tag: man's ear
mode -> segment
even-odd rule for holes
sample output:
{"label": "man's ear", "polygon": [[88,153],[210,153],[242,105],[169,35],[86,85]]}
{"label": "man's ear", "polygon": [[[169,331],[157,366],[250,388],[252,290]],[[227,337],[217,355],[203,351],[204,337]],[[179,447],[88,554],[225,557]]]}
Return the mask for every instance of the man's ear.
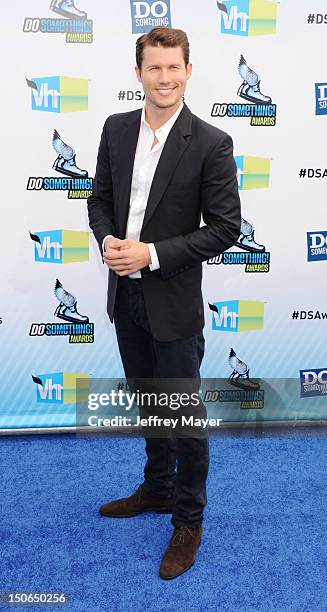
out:
{"label": "man's ear", "polygon": [[141,74],[140,70],[136,64],[135,69],[136,76],[139,82],[142,82],[141,78]]}
{"label": "man's ear", "polygon": [[193,64],[189,63],[186,68],[187,74],[187,79],[189,79],[192,73],[192,65]]}

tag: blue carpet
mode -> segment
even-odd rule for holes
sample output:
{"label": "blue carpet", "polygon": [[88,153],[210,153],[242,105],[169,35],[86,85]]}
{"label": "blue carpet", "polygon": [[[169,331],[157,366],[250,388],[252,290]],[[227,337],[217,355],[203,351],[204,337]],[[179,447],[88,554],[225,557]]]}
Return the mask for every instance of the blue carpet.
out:
{"label": "blue carpet", "polygon": [[208,483],[208,505],[206,509],[203,540],[193,569],[173,581],[162,581],[158,575],[159,562],[172,532],[169,515],[148,514],[124,520],[109,519],[98,515],[98,506],[105,501],[127,495],[142,481],[145,442],[140,438],[77,438],[72,435],[7,436],[0,439],[1,465],[1,590],[68,592],[72,600],[68,607],[14,606],[5,610],[67,610],[97,612],[161,611],[166,612],[202,611],[235,612],[327,612],[326,562],[327,556],[326,484],[326,436],[316,429],[285,433],[225,433],[212,436],[210,442],[211,458]]}

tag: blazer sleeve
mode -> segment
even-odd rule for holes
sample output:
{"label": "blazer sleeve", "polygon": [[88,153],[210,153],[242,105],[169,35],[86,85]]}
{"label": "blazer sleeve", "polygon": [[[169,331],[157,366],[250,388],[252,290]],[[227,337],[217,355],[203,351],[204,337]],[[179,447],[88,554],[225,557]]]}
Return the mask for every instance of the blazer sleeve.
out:
{"label": "blazer sleeve", "polygon": [[87,199],[88,209],[89,224],[98,243],[102,255],[102,244],[105,237],[110,234],[116,237],[116,231],[114,221],[114,200],[108,141],[109,123],[110,117],[108,117],[103,128],[98,152],[95,178],[94,176],[92,195]]}
{"label": "blazer sleeve", "polygon": [[233,142],[230,136],[225,134],[223,139],[211,149],[204,162],[201,182],[200,203],[203,220],[205,225],[190,233],[159,241],[154,243],[159,260],[162,278],[167,279],[189,268],[223,252],[232,246],[236,241],[240,233],[241,214],[235,163],[233,156]]}

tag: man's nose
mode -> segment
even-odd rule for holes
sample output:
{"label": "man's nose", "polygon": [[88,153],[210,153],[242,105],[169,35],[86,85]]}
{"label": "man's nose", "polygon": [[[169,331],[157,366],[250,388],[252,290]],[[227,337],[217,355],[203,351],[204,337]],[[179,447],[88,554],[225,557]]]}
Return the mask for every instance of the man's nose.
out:
{"label": "man's nose", "polygon": [[169,74],[167,70],[162,69],[160,73],[159,79],[160,83],[165,84],[170,83],[170,79]]}

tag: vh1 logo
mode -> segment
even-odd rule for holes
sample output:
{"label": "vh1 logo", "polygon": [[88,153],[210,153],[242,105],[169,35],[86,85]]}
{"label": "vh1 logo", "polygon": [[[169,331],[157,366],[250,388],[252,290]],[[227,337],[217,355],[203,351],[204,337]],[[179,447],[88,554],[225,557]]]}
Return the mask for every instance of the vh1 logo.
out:
{"label": "vh1 logo", "polygon": [[212,312],[212,331],[237,332],[260,330],[264,328],[264,302],[241,300],[233,300],[229,301],[209,303],[209,308]]}
{"label": "vh1 logo", "polygon": [[243,36],[252,36],[276,34],[277,7],[277,2],[266,0],[225,0],[221,1],[217,0],[217,4],[218,8],[221,12],[221,33],[225,34]]}
{"label": "vh1 logo", "polygon": [[56,373],[40,374],[31,377],[36,385],[37,401],[39,403],[46,403],[65,404],[76,403],[76,391],[78,386],[79,392],[81,388],[85,391],[88,387],[89,383],[89,377],[87,374],[79,373],[55,372]]}
{"label": "vh1 logo", "polygon": [[36,262],[58,263],[59,264],[88,261],[89,259],[89,236],[88,232],[83,232],[71,230],[52,230],[48,231],[38,232],[34,234],[30,233],[30,236],[34,243],[34,256]]}
{"label": "vh1 logo", "polygon": [[87,111],[88,109],[88,80],[73,77],[54,76],[46,77],[34,78],[26,82],[31,89],[31,102],[32,110],[57,113]]}

